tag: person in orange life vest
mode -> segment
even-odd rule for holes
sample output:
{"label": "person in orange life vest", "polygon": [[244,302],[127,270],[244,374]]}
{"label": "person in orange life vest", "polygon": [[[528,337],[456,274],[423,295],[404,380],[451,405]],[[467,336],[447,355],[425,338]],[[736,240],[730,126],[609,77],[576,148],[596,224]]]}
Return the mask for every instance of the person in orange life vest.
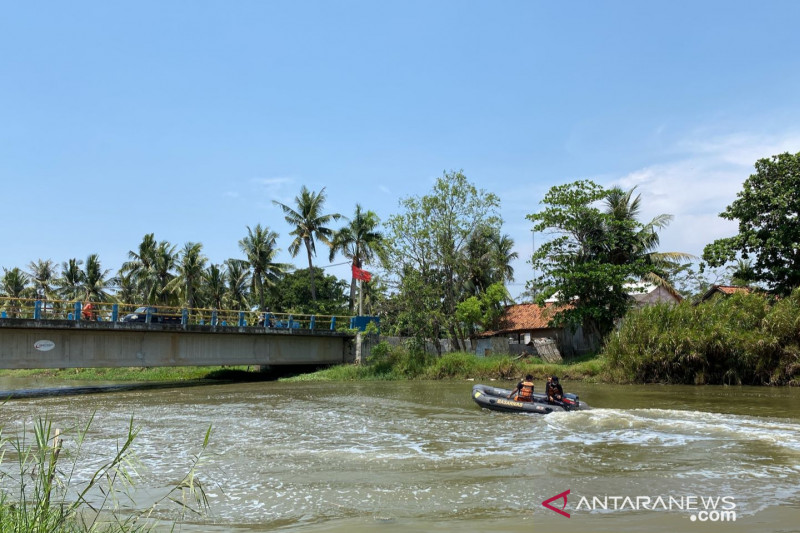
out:
{"label": "person in orange life vest", "polygon": [[533,396],[534,388],[533,377],[531,374],[527,374],[524,380],[519,382],[515,390],[509,394],[508,398],[512,398],[512,396],[516,395],[516,401],[529,402],[533,401]]}
{"label": "person in orange life vest", "polygon": [[94,320],[96,317],[96,315],[93,308],[93,304],[91,302],[87,302],[82,309],[82,318],[85,320]]}
{"label": "person in orange life vest", "polygon": [[557,404],[561,405],[563,398],[563,389],[559,382],[559,378],[556,376],[549,376],[547,379],[546,393],[548,398],[548,402],[552,404]]}

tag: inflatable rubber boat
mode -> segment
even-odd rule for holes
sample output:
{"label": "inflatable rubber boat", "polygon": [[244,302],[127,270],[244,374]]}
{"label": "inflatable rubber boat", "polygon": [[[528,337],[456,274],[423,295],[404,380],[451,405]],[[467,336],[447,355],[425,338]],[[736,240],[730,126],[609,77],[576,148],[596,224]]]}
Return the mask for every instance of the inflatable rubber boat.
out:
{"label": "inflatable rubber boat", "polygon": [[586,403],[580,401],[576,394],[565,393],[561,404],[550,404],[545,394],[533,392],[533,401],[522,402],[509,398],[513,390],[492,387],[486,385],[478,384],[473,386],[472,393],[473,400],[480,406],[487,409],[506,412],[540,414],[547,414],[553,412],[558,412],[591,409]]}

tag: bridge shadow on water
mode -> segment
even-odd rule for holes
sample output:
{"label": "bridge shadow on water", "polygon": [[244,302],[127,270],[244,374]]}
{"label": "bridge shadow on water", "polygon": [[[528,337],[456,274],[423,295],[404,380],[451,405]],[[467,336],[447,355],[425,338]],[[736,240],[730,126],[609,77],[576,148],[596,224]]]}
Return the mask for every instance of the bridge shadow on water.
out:
{"label": "bridge shadow on water", "polygon": [[235,369],[221,369],[210,372],[202,378],[191,380],[125,383],[34,388],[23,388],[11,390],[0,390],[0,402],[19,399],[31,399],[49,397],[63,397],[122,392],[127,391],[137,391],[191,387],[199,387],[225,384],[275,381],[282,378],[313,372],[319,369],[314,367],[310,368],[306,365],[293,366],[286,365],[259,371],[250,371]]}

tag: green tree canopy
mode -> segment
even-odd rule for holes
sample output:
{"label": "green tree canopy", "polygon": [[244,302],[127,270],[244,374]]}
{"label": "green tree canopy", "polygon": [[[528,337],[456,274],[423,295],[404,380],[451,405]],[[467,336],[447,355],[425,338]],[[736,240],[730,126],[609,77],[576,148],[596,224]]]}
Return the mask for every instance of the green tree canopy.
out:
{"label": "green tree canopy", "polygon": [[[285,273],[291,269],[291,265],[277,263],[275,259],[279,251],[276,245],[278,234],[267,227],[262,227],[260,223],[253,228],[247,227],[248,235],[239,241],[239,246],[246,258],[246,263],[250,273],[251,293],[252,297],[257,299],[258,310],[264,311],[266,307],[266,294]],[[231,283],[236,284],[237,280],[231,280]]]}
{"label": "green tree canopy", "polygon": [[315,267],[315,276],[318,280],[317,289],[317,300],[312,300],[309,281],[310,273],[308,269],[301,269],[285,275],[276,285],[273,291],[273,312],[286,312],[304,314],[341,315],[345,313],[347,306],[347,297],[345,293],[347,283],[332,275],[325,275],[323,269]]}
{"label": "green tree canopy", "polygon": [[[534,223],[533,231],[551,233],[554,237],[543,244],[533,253],[531,261],[535,269],[542,272],[542,278],[536,282],[546,284],[565,308],[555,316],[557,322],[582,327],[598,341],[612,328],[615,321],[624,315],[631,303],[624,287],[626,282],[648,278],[654,271],[653,252],[658,241],[654,231],[669,220],[669,215],[661,215],[645,225],[637,220],[639,197],[633,203],[630,196],[617,189],[608,190],[586,179],[563,185],[552,187],[541,202],[547,207],[540,212],[526,217]],[[607,209],[600,208],[604,201]]]}
{"label": "green tree canopy", "polygon": [[193,308],[197,306],[197,300],[196,295],[204,274],[207,259],[202,252],[202,243],[187,242],[179,254],[176,267],[177,274],[166,286],[167,290],[179,296],[179,302],[188,307]]}
{"label": "green tree canopy", "polygon": [[397,285],[394,310],[398,327],[417,338],[420,345],[428,338],[438,345],[440,336],[448,334],[455,346],[460,346],[464,338],[456,314],[457,304],[467,297],[464,287],[475,271],[481,269],[471,263],[472,256],[466,252],[475,232],[487,230],[489,234],[499,234],[502,222],[499,212],[500,202],[496,195],[475,187],[462,172],[450,171],[439,178],[428,196],[404,198],[401,202],[404,212],[389,218],[387,225],[390,244],[385,263],[386,270],[392,275]]}
{"label": "green tree canopy", "polygon": [[750,281],[764,284],[772,291],[780,295],[789,295],[793,288],[800,286],[800,154],[785,153],[758,160],[755,164],[756,173],[749,176],[733,203],[720,214],[722,218],[739,221],[738,235],[717,240],[705,247],[702,258],[713,267],[735,261],[738,255],[745,260],[751,260],[746,275]]}

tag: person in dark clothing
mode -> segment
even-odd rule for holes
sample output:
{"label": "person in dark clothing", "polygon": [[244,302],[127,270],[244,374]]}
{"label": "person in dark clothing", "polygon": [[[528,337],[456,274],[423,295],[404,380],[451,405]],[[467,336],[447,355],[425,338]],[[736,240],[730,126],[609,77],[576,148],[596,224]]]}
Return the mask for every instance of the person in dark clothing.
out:
{"label": "person in dark clothing", "polygon": [[559,378],[556,376],[551,376],[547,378],[546,395],[549,403],[553,404],[562,405],[563,395],[563,389],[559,382]]}
{"label": "person in dark clothing", "polygon": [[515,399],[518,401],[527,402],[533,401],[534,384],[532,374],[526,375],[524,380],[519,382],[515,390],[510,393],[508,397],[509,399],[516,395]]}

